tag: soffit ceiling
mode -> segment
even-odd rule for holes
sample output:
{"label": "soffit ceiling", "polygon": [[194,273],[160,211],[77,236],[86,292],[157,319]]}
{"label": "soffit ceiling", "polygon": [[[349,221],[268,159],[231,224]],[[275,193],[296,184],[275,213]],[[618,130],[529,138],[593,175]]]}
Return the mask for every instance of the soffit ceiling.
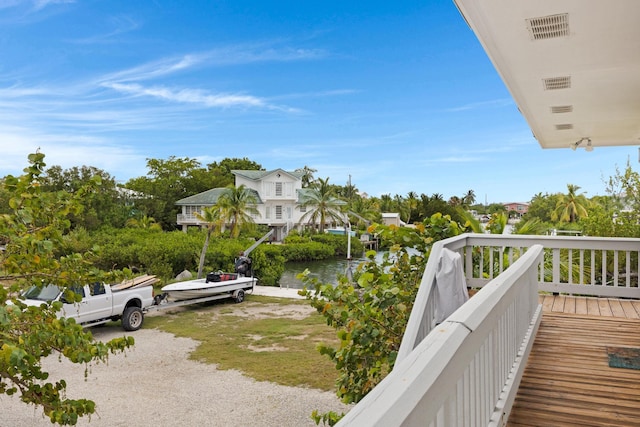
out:
{"label": "soffit ceiling", "polygon": [[482,45],[510,92],[542,148],[585,148],[589,142],[594,146],[640,145],[640,14],[640,0],[453,0]]}

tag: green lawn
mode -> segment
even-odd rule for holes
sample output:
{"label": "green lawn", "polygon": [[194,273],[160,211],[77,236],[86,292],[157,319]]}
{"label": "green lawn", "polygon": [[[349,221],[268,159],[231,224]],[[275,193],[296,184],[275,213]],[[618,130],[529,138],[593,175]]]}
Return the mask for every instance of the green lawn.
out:
{"label": "green lawn", "polygon": [[194,360],[217,365],[219,369],[236,369],[257,380],[273,382],[284,385],[315,388],[323,390],[334,390],[338,372],[326,356],[321,356],[316,349],[318,343],[338,344],[334,329],[326,325],[325,319],[309,307],[306,301],[248,295],[244,303],[236,304],[229,300],[204,304],[197,304],[178,309],[173,313],[169,311],[146,317],[144,327],[159,329],[181,337],[188,337],[201,342],[190,357]]}

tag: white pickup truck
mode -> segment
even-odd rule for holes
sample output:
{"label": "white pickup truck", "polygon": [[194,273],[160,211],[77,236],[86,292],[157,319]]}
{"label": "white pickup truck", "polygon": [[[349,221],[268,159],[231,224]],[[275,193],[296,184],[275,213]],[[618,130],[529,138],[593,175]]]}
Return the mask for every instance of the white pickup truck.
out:
{"label": "white pickup truck", "polygon": [[74,318],[79,323],[85,326],[93,326],[121,319],[123,328],[127,331],[134,331],[139,329],[143,323],[145,310],[154,303],[152,285],[114,291],[109,284],[95,283],[95,284],[73,287],[73,291],[82,296],[82,302],[65,302],[65,293],[59,287],[52,285],[41,287],[32,287],[22,294],[23,302],[31,306],[37,306],[45,302],[60,301],[64,304],[59,317]]}

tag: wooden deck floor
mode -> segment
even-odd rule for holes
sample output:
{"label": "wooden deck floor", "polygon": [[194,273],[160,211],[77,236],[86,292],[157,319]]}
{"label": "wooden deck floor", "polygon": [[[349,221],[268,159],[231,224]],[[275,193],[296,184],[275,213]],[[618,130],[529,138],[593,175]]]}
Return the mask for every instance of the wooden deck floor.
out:
{"label": "wooden deck floor", "polygon": [[543,316],[507,426],[640,426],[640,370],[609,367],[607,346],[640,348],[640,301],[552,296],[540,296],[543,307]]}

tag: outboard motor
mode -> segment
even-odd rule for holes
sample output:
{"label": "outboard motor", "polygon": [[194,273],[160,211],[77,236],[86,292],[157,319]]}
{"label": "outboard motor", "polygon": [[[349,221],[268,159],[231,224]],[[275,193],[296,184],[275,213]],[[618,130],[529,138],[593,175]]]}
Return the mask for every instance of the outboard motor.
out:
{"label": "outboard motor", "polygon": [[250,272],[251,260],[251,259],[245,256],[242,252],[239,257],[236,259],[235,264],[235,272],[242,276],[246,276]]}

